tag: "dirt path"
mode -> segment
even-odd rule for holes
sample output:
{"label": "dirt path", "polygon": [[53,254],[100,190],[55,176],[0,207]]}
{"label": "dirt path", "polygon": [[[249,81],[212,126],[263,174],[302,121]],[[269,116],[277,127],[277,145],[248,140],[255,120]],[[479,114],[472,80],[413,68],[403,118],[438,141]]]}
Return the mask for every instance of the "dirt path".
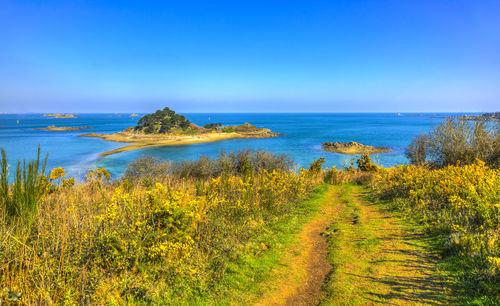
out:
{"label": "dirt path", "polygon": [[282,264],[286,266],[285,272],[279,276],[279,280],[257,305],[309,305],[316,304],[321,298],[323,293],[321,289],[325,279],[332,267],[327,259],[328,245],[326,238],[320,234],[331,224],[333,218],[342,212],[342,207],[338,203],[337,191],[333,187],[326,195],[317,217],[304,226],[298,237],[298,243],[288,251],[285,262]]}
{"label": "dirt path", "polygon": [[452,302],[446,298],[448,292],[446,279],[436,269],[438,257],[428,251],[424,238],[418,234],[412,233],[408,227],[403,225],[400,219],[387,212],[380,206],[364,200],[363,189],[357,186],[332,186],[325,196],[319,215],[306,225],[298,236],[298,243],[288,250],[278,279],[263,298],[257,305],[315,305],[320,303],[329,305],[386,304],[447,304]]}

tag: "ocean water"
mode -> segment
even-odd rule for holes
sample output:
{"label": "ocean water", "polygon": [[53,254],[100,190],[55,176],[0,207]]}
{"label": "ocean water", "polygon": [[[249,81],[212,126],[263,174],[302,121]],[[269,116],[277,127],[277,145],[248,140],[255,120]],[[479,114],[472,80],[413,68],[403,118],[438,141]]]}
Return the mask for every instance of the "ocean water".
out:
{"label": "ocean water", "polygon": [[[322,151],[321,144],[326,141],[354,141],[368,145],[389,147],[394,150],[389,153],[371,155],[378,164],[388,167],[408,162],[403,153],[414,136],[426,132],[443,121],[439,117],[451,114],[427,115],[405,115],[399,116],[393,113],[359,114],[312,113],[294,114],[288,113],[270,114],[232,114],[184,114],[191,122],[201,125],[208,123],[220,122],[226,125],[237,125],[247,122],[259,127],[263,127],[285,134],[274,138],[258,139],[235,139],[209,143],[148,148],[126,152],[104,157],[99,156],[100,153],[120,147],[127,144],[106,141],[96,138],[77,137],[77,135],[91,132],[104,133],[114,133],[136,124],[140,117],[129,117],[129,114],[79,114],[77,119],[55,119],[44,117],[40,114],[0,114],[0,147],[5,149],[11,166],[18,160],[34,158],[39,144],[43,154],[49,153],[47,169],[63,166],[69,175],[82,178],[90,168],[103,167],[109,170],[114,178],[120,177],[124,172],[128,163],[143,155],[151,155],[166,160],[196,159],[203,154],[214,158],[220,151],[232,151],[249,148],[256,149],[265,149],[273,152],[289,154],[298,166],[306,166],[318,157],[325,157],[327,166],[344,167],[354,156]],[[90,126],[94,129],[87,130],[58,132],[35,130],[49,125],[66,126]]]}

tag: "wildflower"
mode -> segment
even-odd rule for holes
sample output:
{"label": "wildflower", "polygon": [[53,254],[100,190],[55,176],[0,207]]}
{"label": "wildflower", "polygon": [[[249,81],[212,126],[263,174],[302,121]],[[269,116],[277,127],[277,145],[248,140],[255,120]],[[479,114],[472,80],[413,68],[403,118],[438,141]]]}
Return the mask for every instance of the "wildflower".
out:
{"label": "wildflower", "polygon": [[70,187],[75,185],[75,179],[73,178],[69,178],[71,179],[62,179],[62,187]]}
{"label": "wildflower", "polygon": [[51,180],[55,180],[65,176],[65,169],[61,167],[57,167],[59,168],[54,168],[51,172],[49,176],[49,177]]}

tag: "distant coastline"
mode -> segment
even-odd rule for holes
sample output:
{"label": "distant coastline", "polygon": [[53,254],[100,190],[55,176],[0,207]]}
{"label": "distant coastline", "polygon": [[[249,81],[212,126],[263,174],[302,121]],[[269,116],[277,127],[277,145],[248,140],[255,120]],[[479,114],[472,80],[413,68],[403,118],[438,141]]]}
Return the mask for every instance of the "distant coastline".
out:
{"label": "distant coastline", "polygon": [[477,121],[485,121],[500,122],[500,112],[495,112],[491,113],[484,113],[480,115],[466,115],[459,117],[466,120]]}
{"label": "distant coastline", "polygon": [[483,113],[479,115],[451,115],[445,116],[438,114],[422,114],[424,113],[418,114],[407,114],[397,113],[396,116],[419,117],[424,117],[440,119],[446,119],[453,118],[466,120],[471,121],[481,121],[500,122],[500,112],[492,112],[488,113]]}
{"label": "distant coastline", "polygon": [[44,114],[43,117],[50,117],[56,119],[67,119],[76,118],[78,117],[74,114],[64,114],[56,113],[52,113],[50,114]]}

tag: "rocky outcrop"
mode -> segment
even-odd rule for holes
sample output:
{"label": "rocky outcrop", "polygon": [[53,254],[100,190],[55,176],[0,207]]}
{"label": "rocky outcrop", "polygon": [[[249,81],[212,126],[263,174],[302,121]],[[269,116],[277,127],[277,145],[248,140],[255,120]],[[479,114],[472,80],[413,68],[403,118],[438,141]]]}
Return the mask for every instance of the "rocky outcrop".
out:
{"label": "rocky outcrop", "polygon": [[386,147],[377,147],[366,145],[351,141],[352,142],[325,142],[321,145],[325,151],[327,151],[345,154],[367,154],[386,153],[391,151],[391,149]]}

